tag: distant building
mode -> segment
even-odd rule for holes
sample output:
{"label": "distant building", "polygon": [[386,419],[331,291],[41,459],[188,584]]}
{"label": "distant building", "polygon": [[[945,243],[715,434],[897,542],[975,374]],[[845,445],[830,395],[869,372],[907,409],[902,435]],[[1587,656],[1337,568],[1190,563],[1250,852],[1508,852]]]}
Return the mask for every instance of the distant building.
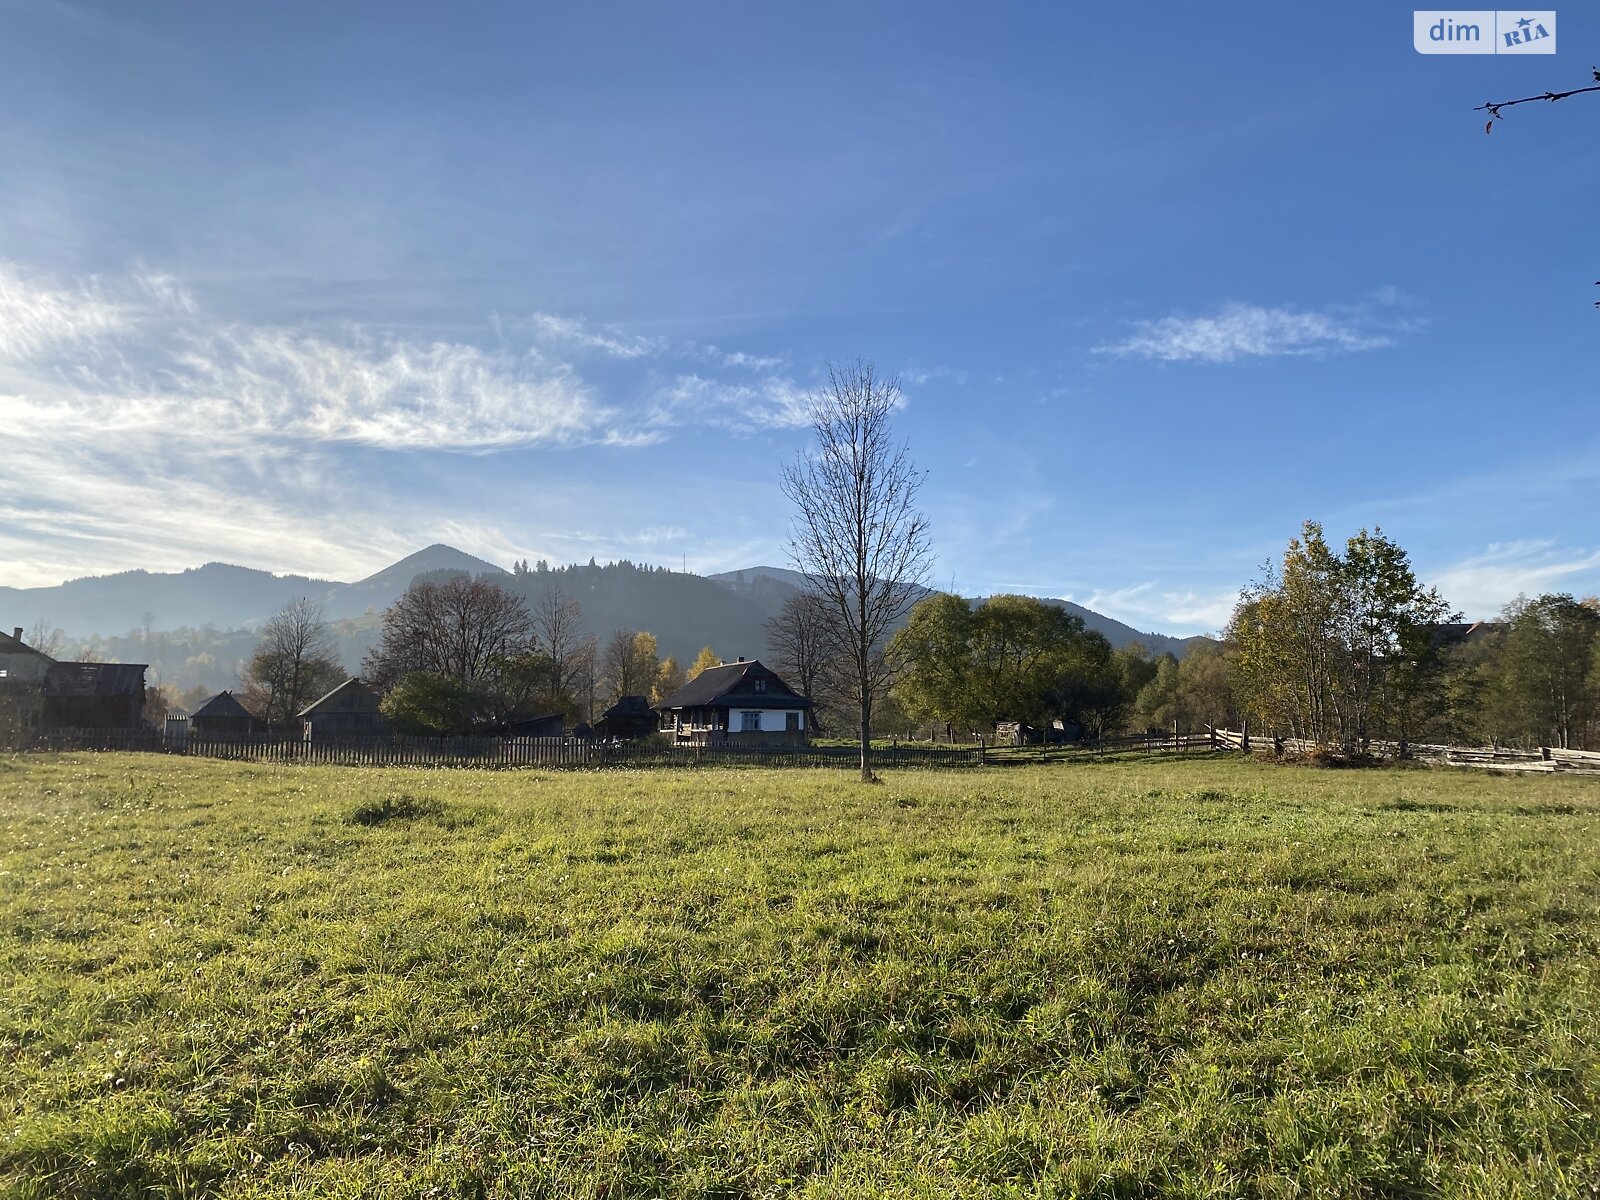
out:
{"label": "distant building", "polygon": [[561,737],[564,733],[564,719],[561,714],[546,715],[508,721],[505,728],[505,736],[515,738],[532,738]]}
{"label": "distant building", "polygon": [[259,726],[255,719],[236,697],[226,690],[208,699],[190,718],[189,732],[196,737],[243,735],[255,732]]}
{"label": "distant building", "polygon": [[659,729],[659,720],[647,697],[642,695],[629,695],[622,697],[602,714],[601,718],[595,723],[593,732],[597,737],[629,741],[645,738]]}
{"label": "distant building", "polygon": [[33,729],[42,724],[44,711],[42,687],[46,674],[55,661],[40,651],[25,644],[22,639],[23,630],[18,626],[11,635],[0,633],[0,731]]}
{"label": "distant building", "polygon": [[50,666],[42,684],[43,725],[58,728],[139,729],[144,727],[145,675],[147,664],[56,662]]}
{"label": "distant building", "polygon": [[805,745],[807,740],[806,716],[813,702],[793,690],[779,676],[758,661],[741,659],[705,670],[657,706],[663,731],[671,733],[679,744],[723,744]]}
{"label": "distant building", "polygon": [[323,738],[372,736],[389,732],[389,721],[379,709],[380,696],[353,676],[296,714],[302,723],[303,735],[308,740]]}
{"label": "distant building", "polygon": [[1426,627],[1430,636],[1430,645],[1435,648],[1478,643],[1488,637],[1504,632],[1508,627],[1505,622],[1460,622],[1436,623]]}

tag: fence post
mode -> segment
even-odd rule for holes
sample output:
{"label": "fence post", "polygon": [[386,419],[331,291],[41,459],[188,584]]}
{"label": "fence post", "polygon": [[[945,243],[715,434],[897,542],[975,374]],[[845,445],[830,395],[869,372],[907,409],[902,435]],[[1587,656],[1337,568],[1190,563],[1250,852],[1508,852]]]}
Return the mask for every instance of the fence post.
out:
{"label": "fence post", "polygon": [[986,763],[986,740],[984,734],[980,733],[978,736],[979,746],[979,760],[980,764]]}
{"label": "fence post", "polygon": [[1248,754],[1251,750],[1251,744],[1249,720],[1248,715],[1243,719],[1241,735],[1241,749]]}

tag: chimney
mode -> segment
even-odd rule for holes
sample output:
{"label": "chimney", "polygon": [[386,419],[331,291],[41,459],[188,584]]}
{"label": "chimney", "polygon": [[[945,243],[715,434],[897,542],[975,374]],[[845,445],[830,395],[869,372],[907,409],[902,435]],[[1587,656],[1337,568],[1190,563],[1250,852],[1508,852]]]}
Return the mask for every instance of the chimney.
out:
{"label": "chimney", "polygon": [[[742,664],[747,661],[744,656],[740,656],[737,658],[737,662]],[[18,631],[20,635],[20,628]]]}
{"label": "chimney", "polygon": [[23,633],[23,627],[19,626],[14,628],[13,637],[15,641],[21,642]]}

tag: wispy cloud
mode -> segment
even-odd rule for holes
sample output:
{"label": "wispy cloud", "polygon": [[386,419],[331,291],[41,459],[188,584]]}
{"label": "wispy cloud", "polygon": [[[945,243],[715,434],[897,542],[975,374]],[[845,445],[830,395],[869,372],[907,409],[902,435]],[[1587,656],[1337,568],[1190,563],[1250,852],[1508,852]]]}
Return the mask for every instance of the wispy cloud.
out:
{"label": "wispy cloud", "polygon": [[666,351],[670,346],[664,339],[633,336],[615,327],[594,327],[579,319],[541,313],[532,316],[528,322],[538,339],[546,343],[624,360],[636,359],[658,355]]}
{"label": "wispy cloud", "polygon": [[657,389],[652,396],[648,423],[655,427],[670,427],[688,424],[711,425],[743,434],[768,429],[799,429],[809,423],[809,392],[789,378],[774,376],[752,383],[724,381],[686,373]]}
{"label": "wispy cloud", "polygon": [[1489,619],[1519,595],[1566,590],[1597,590],[1596,572],[1600,572],[1600,551],[1562,546],[1552,539],[1527,539],[1489,545],[1483,552],[1461,560],[1432,575],[1430,580],[1447,600],[1471,619]]}
{"label": "wispy cloud", "polygon": [[[461,511],[407,502],[418,463],[382,465],[382,456],[424,451],[471,455],[649,445],[673,436],[678,427],[750,428],[785,423],[797,389],[781,379],[733,385],[716,377],[724,369],[746,379],[757,359],[548,316],[533,318],[512,336],[486,323],[485,345],[345,326],[306,329],[217,320],[178,278],[150,270],[64,283],[0,263],[0,415],[12,450],[0,479],[0,555],[7,585],[49,583],[68,575],[140,565],[183,565],[219,556],[271,567],[349,577],[351,560],[370,563],[414,549],[420,535],[505,559],[517,540],[473,517],[470,499]],[[679,389],[679,404],[667,419],[661,403],[636,398],[691,355],[707,365]],[[639,374],[645,383],[611,382],[616,401],[581,366],[596,354]],[[469,492],[469,475],[441,466],[428,469],[449,486]]]}
{"label": "wispy cloud", "polygon": [[1168,317],[1137,323],[1133,332],[1121,341],[1096,347],[1095,353],[1171,362],[1192,361],[1224,363],[1246,358],[1343,354],[1394,346],[1400,334],[1418,328],[1418,321],[1396,313],[1404,298],[1389,290],[1362,304],[1318,311],[1287,306],[1273,307],[1239,303],[1228,305],[1213,315]]}
{"label": "wispy cloud", "polygon": [[966,371],[951,367],[942,365],[930,367],[910,366],[903,372],[903,379],[914,386],[921,386],[936,382],[944,382],[960,386],[966,384],[969,377]]}
{"label": "wispy cloud", "polygon": [[0,263],[0,361],[30,362],[62,348],[93,343],[129,327],[128,307],[107,296],[98,281],[89,280],[65,288],[32,278],[11,264]]}
{"label": "wispy cloud", "polygon": [[46,441],[74,428],[124,435],[149,431],[170,439],[197,438],[213,454],[263,440],[361,444],[389,449],[432,448],[474,452],[514,446],[628,440],[628,429],[569,366],[535,357],[486,351],[470,344],[382,339],[354,330],[336,338],[282,329],[208,323],[185,288],[169,276],[155,274],[61,286],[37,281],[9,268],[0,269],[0,386],[12,394],[7,403],[24,435]]}
{"label": "wispy cloud", "polygon": [[710,361],[729,368],[740,368],[755,371],[769,371],[784,365],[787,360],[780,356],[754,355],[739,351],[725,351],[714,345],[700,347],[691,345],[691,353],[703,353]]}
{"label": "wispy cloud", "polygon": [[1226,624],[1238,599],[1238,590],[1203,592],[1192,589],[1164,589],[1152,581],[1110,590],[1097,590],[1078,602],[1093,610],[1141,629],[1157,631],[1188,630],[1220,631]]}

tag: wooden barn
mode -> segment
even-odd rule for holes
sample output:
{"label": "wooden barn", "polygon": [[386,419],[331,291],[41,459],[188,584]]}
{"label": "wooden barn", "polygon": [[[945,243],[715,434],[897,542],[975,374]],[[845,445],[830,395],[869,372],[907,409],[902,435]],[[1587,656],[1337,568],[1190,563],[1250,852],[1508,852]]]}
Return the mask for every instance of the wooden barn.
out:
{"label": "wooden barn", "polygon": [[303,735],[308,740],[335,738],[355,738],[375,736],[389,732],[389,722],[380,710],[380,696],[353,676],[303,709],[297,716],[302,723]]}
{"label": "wooden barn", "polygon": [[145,664],[56,662],[49,667],[42,684],[43,724],[55,728],[139,729],[144,727]]}
{"label": "wooden barn", "polygon": [[261,728],[255,719],[242,704],[230,691],[225,690],[211,698],[191,715],[188,732],[197,737],[235,736],[253,733]]}

